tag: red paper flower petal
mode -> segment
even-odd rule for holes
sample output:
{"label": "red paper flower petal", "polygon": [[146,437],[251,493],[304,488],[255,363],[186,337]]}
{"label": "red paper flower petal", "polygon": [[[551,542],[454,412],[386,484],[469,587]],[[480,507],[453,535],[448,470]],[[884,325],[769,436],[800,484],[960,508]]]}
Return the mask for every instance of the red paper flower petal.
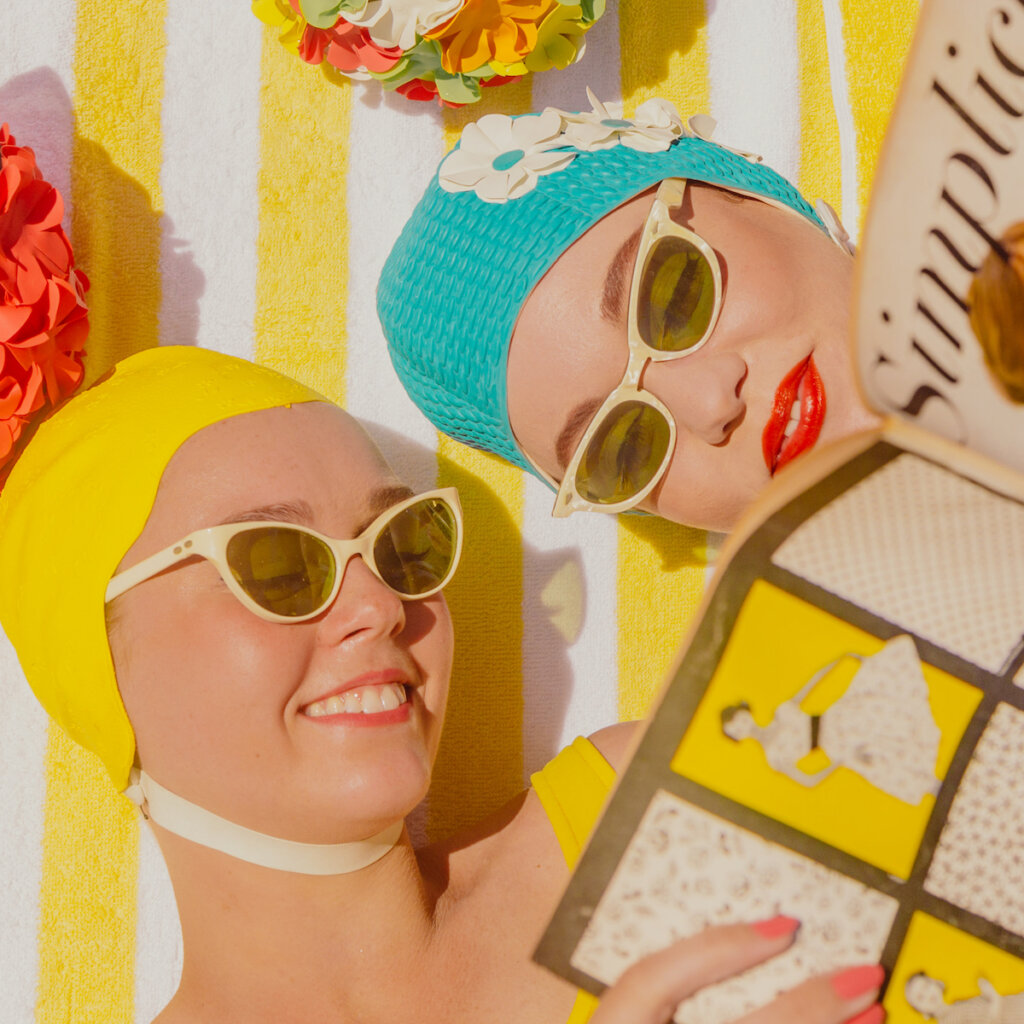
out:
{"label": "red paper flower petal", "polygon": [[31,148],[18,146],[7,125],[0,126],[0,481],[36,419],[74,391],[84,377],[82,358],[88,330],[88,317],[83,297],[89,286],[88,278],[74,267],[72,249],[61,225],[65,207],[58,191],[41,177]]}
{"label": "red paper flower petal", "polygon": [[348,73],[363,69],[376,73],[383,73],[394,67],[400,60],[403,52],[400,47],[387,48],[378,46],[372,39],[368,30],[340,19],[331,30],[324,30],[329,39],[329,45],[326,51],[326,57],[329,63],[340,71]]}

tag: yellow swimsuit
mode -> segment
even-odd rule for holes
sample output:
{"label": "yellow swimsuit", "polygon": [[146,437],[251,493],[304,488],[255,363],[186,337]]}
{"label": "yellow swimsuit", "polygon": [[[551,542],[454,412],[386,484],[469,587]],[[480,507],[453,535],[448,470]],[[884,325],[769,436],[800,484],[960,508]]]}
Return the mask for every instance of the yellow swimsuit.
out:
{"label": "yellow swimsuit", "polygon": [[[540,771],[532,775],[531,782],[551,823],[568,866],[573,868],[615,781],[615,772],[588,739],[578,738]],[[586,1024],[597,1007],[598,999],[580,989],[567,1024]]]}

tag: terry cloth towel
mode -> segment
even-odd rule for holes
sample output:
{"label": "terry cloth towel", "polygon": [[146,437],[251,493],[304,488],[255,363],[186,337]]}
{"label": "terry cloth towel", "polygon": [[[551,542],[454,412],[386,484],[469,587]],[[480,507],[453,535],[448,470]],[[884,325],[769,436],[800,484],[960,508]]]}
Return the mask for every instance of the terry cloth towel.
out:
{"label": "terry cloth towel", "polygon": [[[581,63],[493,90],[475,107],[445,112],[361,85],[337,87],[285,51],[242,2],[198,5],[190,0],[105,5],[92,0],[5,0],[0,47],[0,115],[64,195],[77,262],[92,279],[89,375],[95,379],[119,354],[157,343],[193,343],[254,358],[296,376],[372,422],[384,450],[414,486],[455,483],[461,487],[471,538],[450,599],[460,635],[448,728],[430,798],[416,819],[420,834],[437,836],[475,819],[511,795],[571,737],[643,712],[696,608],[718,537],[652,520],[576,515],[569,524],[550,520],[550,493],[534,479],[438,437],[406,398],[389,365],[375,315],[374,288],[385,255],[458,127],[486,113],[544,107],[587,109],[585,86],[631,113],[644,99],[663,94],[685,114],[706,110],[719,120],[719,140],[759,152],[810,196],[828,199],[855,235],[917,11],[917,0],[615,0],[589,34]],[[174,906],[158,850],[91,759],[70,746],[35,706],[9,648],[0,655],[0,1024],[149,1022],[175,989],[180,953]]]}

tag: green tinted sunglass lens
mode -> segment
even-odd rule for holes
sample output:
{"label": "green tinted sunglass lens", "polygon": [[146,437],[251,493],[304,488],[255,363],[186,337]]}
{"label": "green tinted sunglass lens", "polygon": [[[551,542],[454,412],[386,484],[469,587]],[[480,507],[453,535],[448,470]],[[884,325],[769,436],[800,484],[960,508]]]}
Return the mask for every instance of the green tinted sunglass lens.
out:
{"label": "green tinted sunglass lens", "polygon": [[457,523],[454,511],[443,499],[426,498],[401,510],[386,523],[374,543],[373,556],[378,572],[385,583],[402,596],[418,597],[438,588],[451,572],[457,548]]}
{"label": "green tinted sunglass lens", "polygon": [[284,527],[270,526],[239,532],[228,541],[226,559],[235,579],[246,594],[259,606],[278,615],[292,617],[308,615],[324,606],[333,588],[335,577],[335,560],[329,548],[316,537],[303,530]]}
{"label": "green tinted sunglass lens", "polygon": [[575,478],[576,489],[580,496],[595,504],[617,504],[633,497],[647,486],[665,463],[671,437],[671,428],[663,414],[654,407],[640,401],[628,401],[615,406],[603,419],[587,446],[577,468]]}
{"label": "green tinted sunglass lens", "polygon": [[670,236],[657,241],[648,253],[642,274],[637,307],[637,325],[641,339],[649,348],[660,351],[682,352],[696,345],[707,333],[715,307],[715,282],[711,266],[702,252],[686,239]]}

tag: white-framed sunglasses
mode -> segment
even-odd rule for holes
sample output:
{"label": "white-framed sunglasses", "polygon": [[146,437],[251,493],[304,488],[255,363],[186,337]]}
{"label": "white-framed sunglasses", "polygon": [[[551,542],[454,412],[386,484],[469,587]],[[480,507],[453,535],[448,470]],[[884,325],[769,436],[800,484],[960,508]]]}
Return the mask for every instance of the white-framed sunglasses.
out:
{"label": "white-framed sunglasses", "polygon": [[597,410],[579,440],[560,483],[544,473],[557,492],[552,514],[562,518],[582,509],[616,513],[637,506],[657,486],[671,459],[676,440],[676,425],[672,414],[658,398],[641,387],[641,380],[648,363],[684,358],[703,347],[714,331],[722,305],[722,274],[718,258],[707,242],[690,229],[674,221],[670,213],[682,205],[688,179],[676,178],[662,180],[641,234],[630,286],[628,314],[628,364],[621,380]]}
{"label": "white-framed sunglasses", "polygon": [[303,622],[318,616],[337,596],[349,561],[357,555],[386,586],[404,600],[420,600],[434,595],[450,581],[458,565],[462,544],[462,512],[456,488],[448,487],[413,496],[387,509],[355,538],[339,540],[292,523],[265,521],[232,523],[198,530],[111,578],[106,590],[107,603],[134,587],[182,561],[197,556],[211,561],[234,596],[254,614],[269,621],[285,623]]}

